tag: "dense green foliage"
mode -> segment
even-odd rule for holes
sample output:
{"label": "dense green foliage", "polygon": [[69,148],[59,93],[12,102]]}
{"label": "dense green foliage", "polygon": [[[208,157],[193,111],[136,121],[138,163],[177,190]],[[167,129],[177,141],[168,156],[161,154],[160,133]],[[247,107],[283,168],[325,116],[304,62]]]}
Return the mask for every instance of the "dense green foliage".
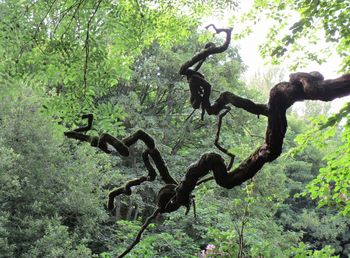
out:
{"label": "dense green foliage", "polygon": [[[159,180],[136,187],[130,197],[126,196],[117,199],[117,209],[111,214],[105,209],[106,198],[109,190],[145,173],[145,169],[140,155],[145,148],[141,143],[132,149],[133,156],[123,159],[115,155],[109,156],[90,147],[64,138],[62,132],[81,123],[80,114],[94,112],[96,119],[92,134],[108,132],[120,138],[142,128],[154,136],[172,175],[180,181],[188,166],[207,151],[217,151],[213,146],[216,129],[216,118],[206,116],[202,122],[198,111],[186,121],[192,110],[188,102],[189,93],[185,79],[177,74],[182,63],[203,47],[209,38],[209,34],[196,31],[200,18],[213,10],[212,5],[217,5],[216,13],[235,6],[231,1],[62,1],[48,1],[0,1],[0,97],[0,257],[113,257],[122,252],[135,236],[145,218],[154,211],[156,194],[162,185]],[[201,245],[214,245],[211,252],[229,257],[329,257],[334,254],[343,257],[350,253],[349,221],[338,214],[349,215],[348,189],[349,167],[349,126],[339,122],[348,115],[346,110],[342,114],[310,124],[304,119],[290,113],[284,156],[266,167],[251,181],[229,191],[218,187],[213,181],[201,185],[196,192],[196,218],[190,213],[185,217],[183,208],[171,215],[160,215],[128,257],[195,257],[199,255]],[[224,90],[262,102],[267,100],[267,89],[247,88],[240,76],[245,68],[234,45],[223,54],[212,56],[206,62],[202,71],[214,87],[214,97]],[[266,121],[235,108],[225,119],[220,142],[236,155],[236,164],[249,155],[263,140]],[[294,138],[307,130],[312,130],[298,138],[299,146],[294,142]],[[315,199],[321,200],[321,204],[333,204],[319,209]],[[286,153],[290,148],[295,148],[292,156]],[[311,192],[311,196],[302,194],[306,188]],[[311,145],[321,140],[327,144]]]}

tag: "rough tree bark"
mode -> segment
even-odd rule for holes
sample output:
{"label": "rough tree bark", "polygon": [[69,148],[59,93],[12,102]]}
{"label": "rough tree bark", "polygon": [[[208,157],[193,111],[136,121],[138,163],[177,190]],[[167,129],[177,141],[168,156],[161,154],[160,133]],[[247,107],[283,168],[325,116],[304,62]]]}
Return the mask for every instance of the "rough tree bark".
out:
{"label": "rough tree bark", "polygon": [[[131,186],[135,186],[147,181],[152,181],[157,177],[156,168],[165,184],[158,194],[158,208],[145,222],[133,243],[118,257],[126,256],[140,240],[143,232],[151,221],[157,214],[177,211],[181,206],[185,206],[188,210],[192,202],[192,191],[200,184],[208,180],[203,178],[212,170],[213,178],[219,186],[230,189],[252,178],[265,164],[274,160],[281,154],[284,139],[287,128],[286,110],[297,101],[312,100],[330,101],[350,94],[350,74],[331,80],[324,80],[323,76],[317,72],[291,74],[289,82],[280,82],[271,89],[268,104],[257,104],[250,100],[238,96],[230,92],[222,92],[212,105],[210,100],[211,86],[198,71],[206,58],[213,54],[224,52],[229,47],[231,36],[231,29],[218,29],[213,25],[211,25],[217,33],[226,32],[226,39],[223,45],[217,47],[213,43],[207,44],[203,50],[181,66],[179,73],[186,76],[189,84],[191,95],[190,102],[194,109],[202,108],[203,114],[214,115],[219,115],[218,131],[215,143],[219,150],[231,156],[231,162],[235,157],[218,144],[222,117],[229,111],[230,106],[243,109],[255,115],[262,115],[268,117],[265,139],[261,146],[235,168],[231,170],[232,161],[227,167],[220,154],[212,152],[203,154],[197,162],[189,166],[183,180],[179,183],[171,177],[168,169],[158,150],[152,137],[141,130],[123,140],[119,140],[108,134],[104,134],[99,137],[91,137],[83,133],[90,129],[92,124],[92,115],[82,116],[89,119],[88,126],[64,133],[69,138],[73,138],[81,141],[85,141],[107,153],[118,152],[125,157],[129,155],[128,147],[140,140],[144,142],[147,148],[142,155],[145,165],[148,171],[148,175],[127,182],[125,186],[111,190],[107,208],[113,210],[115,197],[121,194],[131,195]],[[153,159],[156,169],[150,163],[149,156]]]}

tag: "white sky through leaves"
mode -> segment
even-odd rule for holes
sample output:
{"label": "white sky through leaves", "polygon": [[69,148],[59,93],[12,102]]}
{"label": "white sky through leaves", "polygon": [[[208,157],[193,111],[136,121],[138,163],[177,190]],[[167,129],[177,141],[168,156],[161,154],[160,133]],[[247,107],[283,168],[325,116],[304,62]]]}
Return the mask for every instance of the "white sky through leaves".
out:
{"label": "white sky through leaves", "polygon": [[[271,21],[270,23],[266,17],[265,21],[263,18],[259,23],[253,25],[251,34],[243,39],[238,41],[232,41],[232,44],[238,46],[240,54],[245,65],[247,65],[247,69],[244,75],[244,80],[248,81],[253,74],[258,71],[266,71],[272,66],[266,62],[268,60],[263,60],[258,50],[260,45],[265,42],[268,31],[271,26]],[[341,66],[341,59],[337,53],[336,54],[335,46],[329,43],[324,40],[315,45],[309,47],[322,49],[327,48],[332,51],[332,55],[328,58],[326,62],[322,64],[318,64],[314,61],[310,61],[305,68],[296,70],[299,72],[305,72],[318,71],[324,75],[325,79],[332,79],[340,76],[339,70]],[[229,27],[229,20],[232,15],[237,15],[239,16],[248,11],[252,7],[253,0],[246,0],[241,2],[239,10],[234,14],[227,13],[222,16],[224,17],[217,17],[213,16],[205,18],[203,21],[203,27],[212,23],[219,27]],[[333,101],[331,111],[336,112],[342,107],[344,103],[350,101],[350,97],[347,97],[339,99]],[[289,73],[293,72],[288,67],[292,64],[287,62],[281,65],[287,71],[291,71],[286,73],[284,80],[288,80]],[[243,26],[239,24],[235,24],[234,31],[240,31],[244,29],[237,26]],[[295,105],[297,109],[302,109],[303,103],[296,103]]]}

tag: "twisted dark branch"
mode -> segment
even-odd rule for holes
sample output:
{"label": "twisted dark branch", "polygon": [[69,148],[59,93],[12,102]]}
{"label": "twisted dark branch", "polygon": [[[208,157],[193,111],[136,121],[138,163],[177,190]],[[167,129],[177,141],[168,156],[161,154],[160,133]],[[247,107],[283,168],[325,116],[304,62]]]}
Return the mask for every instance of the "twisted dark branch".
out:
{"label": "twisted dark branch", "polygon": [[[350,74],[331,80],[325,80],[319,72],[303,73],[295,73],[290,75],[290,81],[278,83],[271,89],[268,104],[257,104],[248,99],[242,98],[230,92],[223,92],[213,105],[210,102],[211,86],[197,70],[209,55],[225,51],[229,45],[231,29],[217,29],[213,26],[217,33],[226,32],[226,42],[220,47],[208,46],[181,67],[180,74],[187,75],[191,93],[191,104],[195,109],[201,106],[204,111],[210,115],[219,115],[218,131],[216,135],[215,144],[219,150],[231,156],[231,161],[235,157],[219,144],[219,138],[222,120],[229,111],[228,105],[243,109],[253,114],[267,116],[267,126],[264,143],[247,158],[231,171],[231,165],[226,166],[224,159],[218,154],[214,152],[203,154],[197,162],[189,166],[183,180],[179,184],[171,177],[167,167],[151,136],[141,130],[121,141],[108,134],[104,134],[99,137],[89,136],[83,133],[91,128],[92,121],[88,115],[82,118],[88,118],[88,126],[65,133],[66,137],[88,142],[93,146],[97,147],[107,153],[112,153],[111,147],[125,157],[129,155],[129,147],[139,140],[143,141],[147,147],[142,156],[149,175],[127,182],[125,186],[113,190],[110,195],[108,207],[112,210],[114,197],[120,194],[131,194],[131,187],[140,184],[145,181],[152,181],[156,176],[156,171],[148,158],[151,157],[161,177],[166,184],[158,193],[157,210],[146,220],[134,241],[119,257],[122,257],[131,251],[140,240],[143,232],[147,227],[152,219],[160,213],[172,212],[177,210],[184,205],[188,210],[193,201],[192,191],[199,185],[213,178],[219,186],[230,189],[252,178],[265,164],[274,160],[281,154],[284,139],[287,128],[286,110],[297,101],[312,100],[330,101],[336,98],[350,95]],[[213,177],[202,179],[212,171]],[[195,70],[189,68],[197,63]]]}
{"label": "twisted dark branch", "polygon": [[[205,28],[213,27],[217,34],[223,32],[227,33],[226,34],[226,39],[223,45],[217,47],[213,44],[208,45],[206,48],[194,56],[193,58],[182,65],[179,71],[180,75],[187,75],[187,73],[188,69],[197,63],[200,62],[210,56],[210,55],[224,52],[228,47],[230,43],[231,39],[231,36],[232,28],[226,29],[217,29],[212,23]],[[201,63],[198,68],[194,69],[197,71],[200,67]]]}
{"label": "twisted dark branch", "polygon": [[[223,45],[217,47],[212,43],[208,43],[202,51],[197,54],[191,59],[182,65],[179,72],[182,75],[186,75],[188,81],[191,94],[190,101],[193,108],[197,109],[201,106],[203,110],[202,119],[205,111],[210,115],[216,115],[226,108],[227,105],[230,104],[236,107],[244,109],[252,114],[268,116],[268,109],[267,105],[261,104],[257,104],[250,100],[238,96],[230,92],[224,92],[220,94],[219,98],[215,101],[213,105],[210,102],[211,86],[205,79],[201,73],[197,72],[208,56],[215,54],[224,52],[230,45],[232,28],[226,29],[218,29],[212,23],[205,28],[213,27],[216,33],[226,32],[226,39]],[[193,69],[190,68],[197,63],[197,66]]]}
{"label": "twisted dark branch", "polygon": [[[298,73],[291,75],[290,82],[283,82],[278,84],[271,89],[269,101],[266,110],[263,114],[268,116],[268,121],[265,139],[264,143],[236,168],[232,171],[228,171],[228,169],[223,158],[219,154],[213,153],[209,153],[203,154],[197,162],[189,166],[184,178],[179,184],[171,177],[167,168],[159,152],[155,147],[153,138],[141,130],[121,141],[107,134],[105,134],[100,137],[92,137],[76,131],[72,131],[65,133],[67,137],[89,142],[93,146],[98,147],[107,153],[111,153],[108,144],[112,146],[124,155],[129,155],[128,147],[134,144],[139,140],[143,141],[148,148],[143,154],[144,163],[149,172],[148,176],[144,176],[129,182],[122,188],[115,189],[109,200],[109,208],[113,208],[113,198],[120,194],[130,194],[132,186],[138,185],[145,181],[154,180],[156,172],[149,160],[149,156],[151,156],[157,168],[166,184],[158,193],[158,208],[152,216],[147,219],[134,241],[120,257],[122,257],[129,252],[140,240],[142,234],[152,219],[159,213],[173,212],[184,206],[188,209],[192,202],[192,192],[196,186],[210,179],[210,178],[199,181],[212,171],[214,179],[219,186],[230,189],[254,177],[257,172],[262,168],[265,163],[273,161],[281,154],[283,142],[287,127],[286,110],[297,101],[310,100],[317,100],[330,101],[336,98],[350,95],[350,75],[345,75],[333,80],[324,80],[314,76],[314,74]],[[250,101],[241,102],[241,106],[235,105],[246,110],[253,110]],[[227,110],[219,116],[218,135],[220,132],[221,120]],[[86,131],[91,128],[92,121],[90,121],[91,117],[85,116],[88,120],[88,126],[85,127]],[[220,138],[217,135],[216,142]]]}
{"label": "twisted dark branch", "polygon": [[[210,47],[205,49],[183,65],[180,70],[180,74],[187,75],[191,96],[190,101],[193,108],[196,109],[201,106],[203,111],[211,115],[217,115],[230,104],[238,108],[241,108],[253,114],[268,116],[268,121],[265,138],[265,142],[246,159],[235,169],[229,172],[223,160],[220,155],[213,153],[204,154],[197,163],[191,165],[188,170],[184,179],[176,189],[176,198],[173,202],[174,207],[183,205],[187,203],[195,186],[203,183],[213,178],[211,177],[201,180],[205,176],[211,171],[215,174],[213,177],[218,185],[229,189],[241,184],[251,178],[262,168],[265,163],[273,161],[281,154],[284,138],[287,128],[286,110],[297,101],[310,100],[316,100],[329,101],[339,97],[342,97],[350,94],[350,75],[345,75],[333,80],[324,80],[323,76],[318,72],[304,73],[295,73],[290,75],[290,81],[279,83],[271,89],[268,104],[257,104],[248,99],[242,98],[230,92],[222,92],[214,104],[210,104],[211,86],[205,79],[203,75],[190,68],[193,65],[198,61],[200,67],[209,54],[220,53],[212,50],[216,47]],[[215,141],[215,145],[222,151],[227,154],[227,150],[218,145],[220,131],[218,130]],[[227,111],[227,110],[219,116],[218,129],[220,129],[222,117]],[[225,45],[222,49],[226,50],[229,45]],[[230,42],[227,37],[225,43]],[[219,31],[214,27],[218,33]]]}
{"label": "twisted dark branch", "polygon": [[114,210],[114,198],[115,198],[120,195],[124,194],[125,195],[130,195],[132,194],[131,187],[133,187],[141,184],[146,181],[152,181],[149,176],[142,176],[142,177],[132,180],[128,181],[125,186],[120,187],[112,190],[109,194],[108,202],[107,203],[107,207],[110,211]]}
{"label": "twisted dark branch", "polygon": [[202,75],[196,74],[192,74],[188,80],[189,85],[191,94],[191,101],[192,107],[196,109],[200,106],[210,115],[217,115],[223,110],[230,104],[238,108],[241,108],[253,114],[258,115],[268,116],[268,106],[265,104],[257,104],[250,100],[245,98],[240,97],[230,92],[222,92],[216,101],[212,105],[210,101],[211,89],[211,85],[206,81]]}
{"label": "twisted dark branch", "polygon": [[[113,189],[109,194],[107,206],[109,210],[114,210],[114,198],[122,194],[131,195],[131,187],[139,185],[146,181],[154,181],[157,175],[155,170],[150,162],[149,157],[150,155],[153,160],[157,168],[161,178],[166,184],[172,184],[177,185],[177,182],[171,177],[167,167],[158,149],[154,147],[153,149],[148,149],[143,152],[142,156],[145,166],[149,172],[147,176],[143,176],[137,179],[132,180],[127,182],[124,186],[117,188]],[[151,137],[148,134],[146,135]]]}
{"label": "twisted dark branch", "polygon": [[169,184],[177,185],[176,180],[172,178],[168,170],[167,166],[155,144],[154,139],[148,134],[142,130],[139,130],[130,136],[120,140],[106,133],[103,134],[99,137],[84,134],[92,128],[93,118],[92,114],[82,115],[82,119],[88,119],[88,125],[64,133],[67,138],[71,138],[85,142],[89,142],[91,146],[96,147],[108,154],[116,152],[123,156],[129,156],[129,147],[140,140],[144,142],[147,148],[143,153],[142,156],[145,166],[148,171],[148,175],[128,181],[124,186],[114,189],[110,192],[107,206],[109,210],[114,210],[114,198],[122,194],[129,195],[131,194],[131,188],[141,184],[146,181],[154,181],[157,174],[149,159],[150,156],[154,162],[162,180],[168,185]]}
{"label": "twisted dark branch", "polygon": [[[262,168],[265,163],[273,161],[281,154],[284,138],[287,128],[286,110],[297,101],[310,100],[315,100],[330,101],[337,98],[350,95],[350,75],[345,75],[333,80],[324,80],[320,77],[316,76],[312,73],[295,73],[290,76],[290,82],[283,82],[278,84],[271,89],[269,100],[267,107],[263,114],[268,116],[268,121],[265,139],[265,142],[236,168],[232,171],[228,172],[223,159],[220,155],[213,153],[209,153],[202,155],[198,162],[190,166],[186,174],[185,178],[176,189],[177,194],[177,198],[176,202],[183,203],[188,199],[195,186],[200,184],[205,181],[210,180],[210,178],[200,181],[199,180],[211,171],[213,172],[215,181],[219,185],[228,189],[241,184],[249,179],[253,178],[258,171]],[[240,107],[246,110],[251,110],[251,103],[247,102],[235,107]]]}
{"label": "twisted dark branch", "polygon": [[77,132],[86,132],[90,130],[91,130],[93,121],[93,114],[86,114],[82,116],[82,119],[88,119],[88,124],[86,126],[77,128],[72,131]]}

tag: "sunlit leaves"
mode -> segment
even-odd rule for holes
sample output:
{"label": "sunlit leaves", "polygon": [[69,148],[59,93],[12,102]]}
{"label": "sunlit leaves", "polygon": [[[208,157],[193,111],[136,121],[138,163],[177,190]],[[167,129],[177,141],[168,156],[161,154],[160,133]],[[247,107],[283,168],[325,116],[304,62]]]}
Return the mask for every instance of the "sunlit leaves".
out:
{"label": "sunlit leaves", "polygon": [[326,246],[320,250],[316,250],[314,251],[307,245],[303,243],[300,243],[298,247],[292,248],[292,250],[291,255],[296,258],[310,257],[319,258],[340,257],[338,256],[333,256],[335,250],[330,246]]}
{"label": "sunlit leaves", "polygon": [[345,105],[339,114],[334,115],[327,119],[323,117],[319,117],[313,121],[313,127],[308,131],[296,137],[298,148],[293,150],[302,151],[311,144],[319,149],[323,149],[326,153],[324,159],[327,165],[319,170],[319,175],[307,186],[307,191],[312,199],[317,199],[319,202],[319,206],[329,205],[336,206],[340,213],[344,215],[348,215],[350,210],[350,141],[350,128],[348,124],[347,111],[349,105]]}
{"label": "sunlit leaves", "polygon": [[[266,42],[262,45],[260,50],[263,57],[274,64],[278,64],[287,61],[292,70],[303,68],[308,63],[312,62],[321,63],[327,60],[338,44],[333,44],[329,43],[323,48],[316,48],[315,46],[326,40],[333,41],[331,34],[338,35],[342,26],[337,15],[344,14],[343,4],[339,5],[335,2],[329,3],[329,1],[294,1],[280,0],[276,1],[255,1],[254,7],[247,17],[256,20],[265,17],[268,21],[266,26],[270,27]],[[332,23],[338,23],[334,29],[330,29]]]}
{"label": "sunlit leaves", "polygon": [[100,132],[107,132],[119,137],[124,135],[124,128],[123,122],[126,116],[126,114],[122,108],[117,104],[113,105],[113,104],[109,102],[110,103],[101,103],[103,104],[97,106],[95,111],[96,117],[96,125],[95,129]]}
{"label": "sunlit leaves", "polygon": [[95,1],[84,0],[76,1],[57,1],[53,0],[48,2],[39,1],[35,2],[27,1],[6,1],[0,3],[2,16],[1,25],[1,51],[4,55],[0,63],[4,76],[8,74],[14,78],[28,78],[33,85],[48,95],[45,104],[46,110],[51,116],[58,117],[68,124],[73,122],[74,113],[93,112],[96,102],[101,103],[101,99],[108,103],[106,96],[112,87],[116,91],[121,80],[130,80],[133,72],[131,66],[142,51],[156,42],[165,48],[169,47],[186,39],[190,32],[189,28],[193,28],[209,6],[205,1],[202,11],[195,9],[196,3],[182,3],[167,1],[136,1],[132,0],[114,1],[102,1],[100,5]]}

